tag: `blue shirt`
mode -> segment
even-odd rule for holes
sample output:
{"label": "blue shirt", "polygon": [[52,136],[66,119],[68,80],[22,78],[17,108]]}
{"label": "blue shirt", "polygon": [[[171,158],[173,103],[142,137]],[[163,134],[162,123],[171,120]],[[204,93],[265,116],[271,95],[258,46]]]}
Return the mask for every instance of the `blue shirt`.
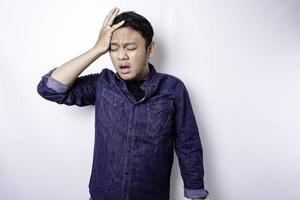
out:
{"label": "blue shirt", "polygon": [[171,75],[156,72],[155,67],[149,63],[150,72],[141,87],[145,92],[145,96],[137,102],[127,88],[124,80],[111,70],[105,68],[99,73],[80,76],[70,85],[64,85],[50,76],[56,67],[44,75],[38,85],[37,90],[40,95],[46,99],[61,104],[82,106],[95,105],[95,135],[92,170],[89,185],[89,191],[93,200],[169,200],[171,170],[173,162],[174,149],[178,158],[181,175],[184,185],[184,197],[189,198],[205,198],[209,193],[204,187],[203,153],[197,125],[187,89],[181,80]]}

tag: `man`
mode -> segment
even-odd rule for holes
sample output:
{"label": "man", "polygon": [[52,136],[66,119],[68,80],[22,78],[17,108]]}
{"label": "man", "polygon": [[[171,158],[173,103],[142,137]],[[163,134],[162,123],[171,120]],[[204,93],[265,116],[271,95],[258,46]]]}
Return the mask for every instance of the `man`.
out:
{"label": "man", "polygon": [[[170,180],[174,147],[178,157],[180,169],[184,184],[184,194],[187,199],[204,199],[208,194],[203,182],[204,172],[203,167],[202,148],[197,126],[188,93],[183,82],[174,76],[156,72],[155,67],[149,63],[149,58],[154,55],[153,29],[149,21],[142,16],[133,12],[125,12],[118,15],[119,9],[114,7],[106,16],[97,41],[93,48],[81,55],[50,71],[42,77],[37,89],[39,94],[46,99],[62,104],[82,106],[95,105],[95,136],[92,171],[89,184],[89,191],[93,200],[169,200]],[[78,77],[92,62],[108,52],[117,73],[105,68],[99,73],[82,76]]]}

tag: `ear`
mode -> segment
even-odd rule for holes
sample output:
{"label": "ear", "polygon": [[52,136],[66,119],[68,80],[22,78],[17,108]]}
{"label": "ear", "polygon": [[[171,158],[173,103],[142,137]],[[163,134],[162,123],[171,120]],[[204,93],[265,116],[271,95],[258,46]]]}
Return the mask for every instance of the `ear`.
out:
{"label": "ear", "polygon": [[147,48],[148,58],[152,57],[155,53],[156,47],[155,43],[152,41]]}

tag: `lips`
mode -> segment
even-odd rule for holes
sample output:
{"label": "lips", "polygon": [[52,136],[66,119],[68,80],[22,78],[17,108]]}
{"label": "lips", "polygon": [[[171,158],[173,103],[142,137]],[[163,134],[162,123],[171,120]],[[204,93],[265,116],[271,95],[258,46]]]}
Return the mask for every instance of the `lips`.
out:
{"label": "lips", "polygon": [[126,74],[130,73],[130,68],[131,68],[129,64],[120,64],[119,67],[121,73]]}

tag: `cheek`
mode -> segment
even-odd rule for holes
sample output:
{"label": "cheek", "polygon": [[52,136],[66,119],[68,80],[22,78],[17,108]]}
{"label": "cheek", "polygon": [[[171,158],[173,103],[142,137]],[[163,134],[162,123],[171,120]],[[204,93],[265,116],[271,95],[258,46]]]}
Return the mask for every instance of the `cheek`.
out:
{"label": "cheek", "polygon": [[130,59],[135,62],[137,63],[141,63],[143,62],[145,58],[145,54],[142,52],[130,52],[132,53],[128,54]]}

